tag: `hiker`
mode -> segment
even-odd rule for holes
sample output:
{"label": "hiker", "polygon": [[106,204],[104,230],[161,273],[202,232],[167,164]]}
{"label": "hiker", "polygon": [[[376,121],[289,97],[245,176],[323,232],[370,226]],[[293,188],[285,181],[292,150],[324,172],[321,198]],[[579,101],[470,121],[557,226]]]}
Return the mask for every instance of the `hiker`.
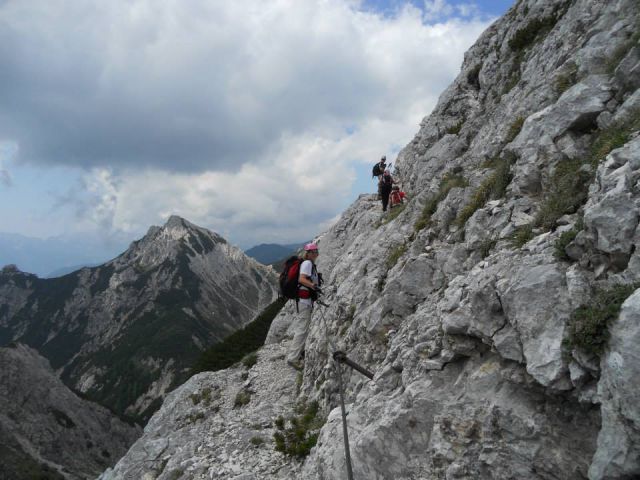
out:
{"label": "hiker", "polygon": [[383,174],[379,183],[380,196],[381,196],[383,211],[386,212],[389,201],[389,197],[392,190],[393,180],[389,171],[390,170],[385,170]]}
{"label": "hiker", "polygon": [[373,168],[372,171],[372,177],[374,177],[380,180],[380,178],[383,173],[386,169],[386,156],[382,156],[380,162],[376,163]]}
{"label": "hiker", "polygon": [[316,268],[315,262],[319,254],[317,244],[313,243],[309,243],[304,246],[303,262],[300,266],[300,271],[298,281],[298,293],[299,297],[298,312],[294,320],[293,330],[294,336],[287,359],[287,363],[298,370],[302,369],[302,365],[301,361],[304,353],[304,348],[313,309],[313,303],[317,298],[318,294],[322,293],[319,287],[319,275]]}
{"label": "hiker", "polygon": [[393,185],[391,193],[389,199],[389,207],[392,208],[397,205],[402,204],[406,196],[405,192],[401,191],[398,185]]}

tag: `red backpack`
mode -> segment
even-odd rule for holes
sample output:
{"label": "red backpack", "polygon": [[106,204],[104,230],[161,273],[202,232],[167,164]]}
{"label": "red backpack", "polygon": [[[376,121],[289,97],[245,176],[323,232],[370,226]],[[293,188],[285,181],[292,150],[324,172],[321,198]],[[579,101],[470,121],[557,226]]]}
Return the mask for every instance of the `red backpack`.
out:
{"label": "red backpack", "polygon": [[292,256],[287,259],[279,278],[280,292],[282,296],[288,299],[293,299],[297,301],[299,298],[299,279],[300,267],[303,261],[299,256]]}

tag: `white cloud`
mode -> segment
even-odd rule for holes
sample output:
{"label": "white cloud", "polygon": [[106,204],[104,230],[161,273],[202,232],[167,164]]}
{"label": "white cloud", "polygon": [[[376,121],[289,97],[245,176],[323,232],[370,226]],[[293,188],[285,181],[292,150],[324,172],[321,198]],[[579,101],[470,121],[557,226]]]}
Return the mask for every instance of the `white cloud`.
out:
{"label": "white cloud", "polygon": [[[71,164],[88,168],[79,213],[83,224],[140,234],[149,224],[161,222],[172,212],[246,243],[295,240],[312,236],[345,205],[355,176],[354,165],[372,162],[411,139],[422,117],[432,109],[438,96],[459,70],[463,53],[489,23],[472,9],[462,10],[441,0],[425,1],[425,11],[407,5],[391,17],[360,10],[358,2],[335,0],[244,0],[240,2],[147,0],[88,3],[67,0],[63,5],[31,0],[0,5],[0,22],[4,22],[0,60],[7,75],[0,76],[0,135],[21,143],[20,160],[48,164]],[[426,21],[446,15],[446,19],[429,25]]]}

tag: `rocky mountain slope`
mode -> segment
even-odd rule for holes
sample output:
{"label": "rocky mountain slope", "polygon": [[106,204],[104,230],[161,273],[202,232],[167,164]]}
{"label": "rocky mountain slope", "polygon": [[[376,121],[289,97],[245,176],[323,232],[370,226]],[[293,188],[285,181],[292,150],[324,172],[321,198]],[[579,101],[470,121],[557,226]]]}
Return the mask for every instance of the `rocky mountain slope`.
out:
{"label": "rocky mountain slope", "polygon": [[71,392],[57,377],[47,361],[34,350],[22,345],[0,348],[0,436],[2,440],[0,447],[0,478],[13,480],[25,478],[74,479],[93,478],[123,455],[140,433],[139,429],[122,422],[105,408],[81,399]]}
{"label": "rocky mountain slope", "polygon": [[[293,309],[286,309],[275,319],[266,346],[245,378],[238,369],[198,375],[174,392],[127,455],[100,478],[201,479],[329,479],[346,478],[335,366],[329,354],[332,342],[375,374],[373,382],[352,370],[345,370],[349,432],[355,479],[628,479],[640,477],[640,290],[640,187],[640,4],[635,0],[520,0],[482,35],[465,56],[462,71],[397,159],[400,179],[411,200],[383,217],[379,204],[372,195],[362,195],[320,239],[319,269],[325,275],[327,309],[316,308],[306,346],[304,371],[297,382],[284,361]],[[287,418],[294,418],[305,443],[319,426],[305,423],[293,404],[318,401],[325,422],[308,457],[279,438],[289,439]],[[216,402],[195,403],[190,396],[216,391]],[[193,424],[180,423],[185,414],[199,417]],[[241,392],[251,392],[248,401],[234,402]],[[273,405],[270,385],[280,385]]]}
{"label": "rocky mountain slope", "polygon": [[249,258],[218,235],[173,215],[163,227],[151,227],[147,235],[114,260],[95,268],[85,268],[59,278],[43,279],[6,267],[0,274],[0,345],[15,341],[30,345],[48,359],[66,384],[115,411],[144,421],[156,409],[165,393],[183,381],[195,359],[205,347],[223,338],[253,319],[276,296],[276,274]]}

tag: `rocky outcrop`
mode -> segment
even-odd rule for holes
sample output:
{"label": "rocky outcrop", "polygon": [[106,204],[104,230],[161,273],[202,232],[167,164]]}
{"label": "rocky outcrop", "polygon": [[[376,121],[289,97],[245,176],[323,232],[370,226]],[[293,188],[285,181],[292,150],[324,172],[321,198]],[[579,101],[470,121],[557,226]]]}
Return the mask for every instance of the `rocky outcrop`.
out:
{"label": "rocky outcrop", "polygon": [[140,429],[124,423],[103,407],[79,398],[58,379],[47,361],[34,350],[18,343],[8,347],[0,348],[0,430],[3,444],[0,448],[0,478],[7,479],[33,478],[78,479],[93,478],[123,455],[132,442],[140,435]]}
{"label": "rocky outcrop", "polygon": [[85,268],[59,278],[45,279],[6,268],[0,274],[0,344],[17,341],[28,344],[47,357],[66,384],[119,413],[144,421],[157,409],[164,395],[187,378],[189,369],[202,350],[250,322],[276,296],[276,273],[247,257],[217,234],[196,226],[174,215],[163,227],[151,227],[147,235],[114,260],[95,268]]}
{"label": "rocky outcrop", "polygon": [[[349,430],[355,478],[380,479],[623,479],[640,477],[637,377],[640,354],[637,326],[640,265],[638,140],[640,131],[639,35],[640,7],[636,1],[556,0],[521,0],[482,35],[466,56],[460,75],[441,97],[433,113],[423,121],[415,138],[398,154],[398,176],[411,199],[403,209],[384,217],[373,195],[362,195],[329,231],[320,236],[319,270],[324,272],[327,308],[316,308],[306,345],[304,371],[297,399],[319,400],[326,417],[317,445],[300,465],[292,458],[287,465],[299,470],[278,470],[280,453],[273,453],[269,475],[244,460],[253,447],[239,444],[225,464],[235,461],[237,469],[223,478],[344,478],[345,466],[335,370],[330,353],[337,347],[376,374],[372,382],[355,371],[345,370]],[[184,471],[181,478],[215,478],[223,461],[195,451],[186,463],[196,461],[198,469]],[[275,318],[265,349],[286,348],[293,307]],[[113,478],[125,478],[141,460],[130,453],[119,462]],[[198,376],[201,387],[216,385],[219,373]],[[205,431],[211,432],[219,414],[208,410]],[[203,433],[183,428],[180,444]],[[155,438],[146,433],[138,443],[138,453]],[[283,361],[278,372],[271,379],[292,374]],[[180,452],[179,444],[163,452],[174,459]],[[255,392],[256,399],[270,396],[268,387]],[[614,298],[610,291],[633,293],[627,298]],[[179,415],[163,409],[169,423]],[[238,381],[225,387],[229,393],[241,386]],[[284,401],[270,420],[288,408]],[[261,354],[256,369],[266,368]],[[149,478],[171,478],[149,473]],[[207,437],[217,446],[213,432]]]}

